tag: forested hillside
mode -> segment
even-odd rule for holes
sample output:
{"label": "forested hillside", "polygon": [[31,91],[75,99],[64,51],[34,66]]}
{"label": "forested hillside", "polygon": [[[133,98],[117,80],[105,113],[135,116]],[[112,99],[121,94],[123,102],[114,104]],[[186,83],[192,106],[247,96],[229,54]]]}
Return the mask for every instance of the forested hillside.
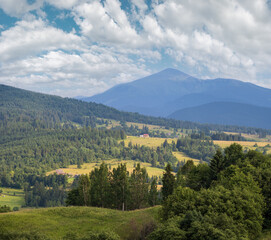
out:
{"label": "forested hillside", "polygon": [[20,137],[19,133],[24,136],[38,127],[43,129],[48,128],[73,127],[77,125],[96,127],[95,126],[100,123],[100,118],[105,119],[111,119],[124,122],[132,122],[157,125],[174,128],[195,129],[199,129],[205,132],[210,130],[221,131],[225,131],[249,133],[259,133],[263,132],[270,133],[270,130],[266,130],[254,128],[235,126],[229,126],[206,124],[200,124],[187,121],[182,121],[170,119],[146,116],[136,113],[123,112],[101,104],[83,102],[78,100],[37,93],[3,85],[0,85],[0,132],[5,141],[16,132],[16,137]]}

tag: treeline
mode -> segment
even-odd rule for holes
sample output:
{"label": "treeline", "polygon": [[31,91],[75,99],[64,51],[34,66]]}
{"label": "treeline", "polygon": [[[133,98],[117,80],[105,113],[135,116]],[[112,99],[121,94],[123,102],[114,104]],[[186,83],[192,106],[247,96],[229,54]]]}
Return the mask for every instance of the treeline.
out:
{"label": "treeline", "polygon": [[68,179],[67,175],[63,175],[51,174],[53,175],[46,176],[40,177],[42,176],[28,176],[28,182],[24,185],[25,199],[25,207],[48,207],[61,206],[65,205],[65,203]]}
{"label": "treeline", "polygon": [[216,132],[218,133],[215,133],[211,134],[211,139],[214,140],[232,141],[246,141],[246,138],[242,137],[241,134],[226,134],[222,132],[223,133]]}
{"label": "treeline", "polygon": [[193,138],[186,136],[188,137],[183,137],[178,139],[175,147],[175,143],[172,143],[172,148],[174,149],[175,148],[179,151],[183,152],[188,156],[192,158],[195,158],[203,161],[209,163],[219,146],[214,144],[212,140],[207,140],[209,139],[204,140],[198,139],[191,139]]}
{"label": "treeline", "polygon": [[237,144],[233,144],[226,148],[224,152],[217,150],[209,165],[205,164],[194,165],[192,161],[188,161],[184,166],[180,168],[176,176],[172,175],[167,177],[172,181],[167,181],[171,187],[172,191],[167,193],[164,197],[164,201],[161,216],[164,222],[158,228],[147,237],[148,240],[174,239],[186,240],[195,239],[215,239],[219,240],[236,239],[250,240],[257,239],[265,228],[270,229],[271,225],[271,156],[265,155],[256,151],[251,151],[244,153],[241,146]]}
{"label": "treeline", "polygon": [[120,164],[117,168],[113,168],[111,172],[105,163],[102,163],[99,168],[95,168],[89,175],[82,175],[79,177],[78,186],[72,189],[68,194],[66,202],[67,205],[86,206],[92,206],[110,208],[122,210],[132,210],[160,204],[161,198],[158,193],[157,186],[157,178],[150,179],[145,168],[141,168],[140,164],[137,164],[130,175],[125,164]]}

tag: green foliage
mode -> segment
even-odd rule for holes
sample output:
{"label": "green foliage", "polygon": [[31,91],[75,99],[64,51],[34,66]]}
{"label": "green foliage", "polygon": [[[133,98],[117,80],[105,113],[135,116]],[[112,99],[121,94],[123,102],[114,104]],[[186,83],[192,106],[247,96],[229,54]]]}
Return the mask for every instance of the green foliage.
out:
{"label": "green foliage", "polygon": [[212,180],[217,180],[218,175],[225,167],[225,162],[224,157],[221,150],[219,148],[216,153],[213,157],[210,163],[210,176]]}
{"label": "green foliage", "polygon": [[[163,203],[162,216],[165,222],[158,229],[151,233],[148,239],[165,239],[168,233],[173,238],[186,240],[195,239],[217,239],[221,240],[232,239],[240,239],[247,240],[257,239],[261,234],[263,226],[269,227],[270,219],[270,208],[268,204],[270,203],[270,171],[271,158],[255,151],[251,151],[246,154],[242,153],[242,147],[236,144],[233,144],[225,150],[225,156],[219,150],[211,162],[210,166],[202,164],[197,166],[184,167],[183,173],[180,168],[177,175],[178,182],[181,182],[172,195],[168,196],[167,200]],[[167,232],[169,228],[171,232]]]}
{"label": "green foliage", "polygon": [[9,206],[5,205],[1,206],[0,204],[0,213],[10,212],[11,210]]}
{"label": "green foliage", "polygon": [[183,137],[179,139],[178,139],[176,144],[176,148],[180,151],[185,153],[188,156],[193,158],[200,159],[205,162],[209,163],[216,151],[219,147],[213,143],[213,141],[207,139],[205,140],[197,139],[193,139],[190,137]]}
{"label": "green foliage", "polygon": [[111,173],[108,169],[107,165],[104,162],[99,168],[95,168],[89,175],[80,175],[78,186],[70,191],[68,194],[66,204],[69,205],[78,205],[93,206],[111,208],[122,210],[130,210],[142,208],[149,206],[149,202],[151,198],[151,206],[155,205],[158,201],[157,186],[155,181],[152,182],[152,187],[150,187],[148,175],[145,168],[141,168],[139,163],[136,165],[130,177],[125,164],[120,164],[117,168],[113,168]]}
{"label": "green foliage", "polygon": [[173,170],[170,164],[167,164],[166,168],[165,169],[165,173],[163,175],[162,181],[163,185],[162,188],[162,192],[163,200],[165,201],[168,197],[168,196],[172,194],[174,189],[175,183],[175,177],[172,173]]}
{"label": "green foliage", "polygon": [[242,134],[226,134],[222,132],[215,132],[217,133],[211,134],[211,139],[214,140],[232,141],[246,141],[246,139],[245,138],[240,135]]}

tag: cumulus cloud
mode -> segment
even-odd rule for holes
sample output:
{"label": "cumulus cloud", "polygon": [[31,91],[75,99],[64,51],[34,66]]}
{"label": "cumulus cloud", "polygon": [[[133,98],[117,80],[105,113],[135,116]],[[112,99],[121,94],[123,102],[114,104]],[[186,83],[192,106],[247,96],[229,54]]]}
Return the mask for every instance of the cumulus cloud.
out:
{"label": "cumulus cloud", "polygon": [[[12,0],[0,0],[0,7],[8,14],[19,18],[18,22],[8,29],[2,29],[0,37],[0,60],[1,82],[16,84],[27,83],[30,88],[38,88],[39,84],[47,88],[47,92],[53,93],[65,96],[90,95],[100,92],[116,84],[133,80],[153,72],[155,64],[164,62],[169,58],[173,61],[172,65],[180,68],[197,77],[229,77],[244,80],[271,87],[270,78],[271,72],[270,68],[271,60],[271,10],[266,0],[223,0],[219,1],[207,0],[192,1],[188,0],[147,1],[143,0],[107,0],[103,1],[93,0],[37,0],[30,4],[25,0],[18,1]],[[78,28],[76,32],[67,33],[55,24],[51,24],[46,18],[49,13],[43,7],[45,3],[57,8],[59,13],[58,18],[65,22],[66,18],[62,18],[67,14],[73,17]],[[35,10],[38,16],[42,16],[42,20],[28,13]]]}
{"label": "cumulus cloud", "polygon": [[65,33],[63,30],[55,28],[49,25],[41,19],[37,19],[33,16],[29,16],[29,17],[21,21],[17,22],[15,26],[7,30],[2,32],[0,36],[0,61],[9,61],[27,57],[30,55],[38,54],[43,51],[47,51],[57,49],[64,49],[68,50],[73,49],[78,49],[82,46],[82,42],[80,38],[76,35],[72,33]]}
{"label": "cumulus cloud", "polygon": [[36,0],[34,3],[30,4],[29,4],[27,0],[19,0],[21,1],[15,0],[0,0],[0,8],[1,8],[9,15],[15,17],[20,17],[25,14],[33,10],[35,10],[39,8],[43,5],[43,0]]}
{"label": "cumulus cloud", "polygon": [[98,42],[102,44],[127,45],[137,47],[143,45],[143,39],[138,35],[136,31],[130,24],[125,12],[121,8],[119,0],[108,0],[104,2],[104,6],[101,2],[97,1],[82,4],[76,7],[74,11],[76,23],[80,26],[82,34],[87,37],[91,41]]}
{"label": "cumulus cloud", "polygon": [[0,81],[13,86],[24,87],[27,85],[31,90],[46,89],[47,87],[47,92],[64,96],[73,96],[82,95],[89,96],[107,89],[117,84],[133,80],[135,76],[140,77],[150,73],[145,70],[143,65],[141,66],[137,65],[127,58],[119,56],[115,53],[110,51],[110,49],[101,49],[95,46],[79,54],[66,53],[62,51],[51,51],[44,55],[39,57],[31,57],[24,59],[7,63],[0,68],[2,73],[0,77]]}

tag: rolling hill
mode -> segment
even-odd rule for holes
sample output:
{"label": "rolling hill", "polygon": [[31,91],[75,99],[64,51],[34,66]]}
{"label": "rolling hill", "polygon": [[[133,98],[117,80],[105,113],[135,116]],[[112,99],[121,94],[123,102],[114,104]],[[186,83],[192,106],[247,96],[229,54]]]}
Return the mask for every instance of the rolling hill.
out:
{"label": "rolling hill", "polygon": [[[203,80],[192,77],[180,71],[173,69],[166,69],[166,70],[132,82],[118,85],[103,93],[87,98],[83,98],[84,101],[91,101],[104,104],[121,110],[135,112],[152,116],[171,117],[181,120],[195,121],[196,118],[188,118],[179,114],[174,113],[180,110],[196,107],[206,104],[221,102],[227,102],[232,104],[237,103],[233,114],[227,108],[227,113],[236,117],[238,121],[228,120],[224,122],[231,125],[238,125],[255,127],[262,127],[269,126],[266,120],[261,121],[263,124],[258,123],[258,118],[253,119],[253,114],[248,116],[252,118],[251,121],[241,121],[242,116],[238,114],[236,107],[240,107],[239,112],[244,112],[242,109],[244,103],[246,111],[261,112],[262,109],[255,110],[255,108],[260,107],[270,108],[271,104],[271,89],[265,88],[249,83],[231,79],[215,79]],[[215,114],[215,112],[205,112],[206,115],[212,115],[212,121],[202,121],[206,123],[222,123],[223,121],[219,120],[220,116]]]}

